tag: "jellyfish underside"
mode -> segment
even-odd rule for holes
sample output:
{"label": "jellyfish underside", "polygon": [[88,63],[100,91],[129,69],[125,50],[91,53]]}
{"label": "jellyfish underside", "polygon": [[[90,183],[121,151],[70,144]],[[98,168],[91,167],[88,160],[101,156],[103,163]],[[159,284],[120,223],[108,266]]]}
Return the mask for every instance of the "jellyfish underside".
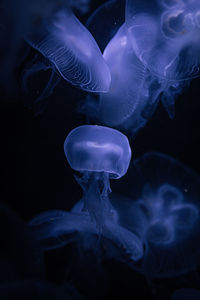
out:
{"label": "jellyfish underside", "polygon": [[146,216],[149,221],[149,226],[146,232],[146,239],[150,242],[154,244],[161,245],[170,245],[173,247],[174,243],[180,242],[188,237],[188,236],[194,227],[198,219],[199,213],[197,207],[193,204],[189,203],[185,203],[183,195],[180,190],[173,186],[168,184],[163,184],[158,190],[156,194],[145,195],[144,199],[140,200],[140,204],[144,212],[147,212]]}
{"label": "jellyfish underside", "polygon": [[[133,177],[133,179],[138,177],[138,185],[140,180],[145,181],[144,187],[141,186],[141,197],[136,202],[139,204],[138,209],[145,219],[143,231],[141,236],[146,246],[146,250],[144,254],[144,258],[139,268],[140,271],[151,277],[156,278],[171,277],[187,273],[195,269],[199,265],[200,254],[197,239],[200,231],[198,195],[199,183],[199,176],[179,162],[166,155],[157,153],[151,153],[145,155],[136,161],[136,173]],[[141,178],[139,174],[143,174],[145,180]]]}
{"label": "jellyfish underside", "polygon": [[200,180],[197,174],[173,158],[164,154],[152,152],[144,155],[135,161],[127,176],[130,174],[130,180],[122,184],[122,191],[119,182],[119,187],[113,187],[113,191],[126,196],[121,199],[117,196],[117,201],[112,200],[112,195],[111,198],[112,204],[117,211],[119,223],[132,232],[141,238],[145,246],[143,259],[138,262],[130,265],[136,270],[149,278],[165,278],[174,277],[188,273],[195,270],[199,266],[200,260],[200,254],[198,242],[198,238],[200,233],[200,223],[199,194]]}
{"label": "jellyfish underside", "polygon": [[[148,68],[160,78],[170,81],[175,81],[188,80],[200,76],[199,69],[200,58],[199,53],[199,44],[197,41],[200,34],[197,18],[198,20],[198,13],[197,13],[199,5],[197,1],[193,3],[183,4],[181,1],[173,2],[177,4],[173,7],[164,9],[157,5],[158,14],[154,14],[151,9],[142,11],[140,7],[137,11],[137,5],[136,3],[135,11],[137,12],[128,24],[133,48],[140,59]],[[147,50],[145,46],[149,41],[149,47]],[[134,7],[134,2],[129,5]]]}

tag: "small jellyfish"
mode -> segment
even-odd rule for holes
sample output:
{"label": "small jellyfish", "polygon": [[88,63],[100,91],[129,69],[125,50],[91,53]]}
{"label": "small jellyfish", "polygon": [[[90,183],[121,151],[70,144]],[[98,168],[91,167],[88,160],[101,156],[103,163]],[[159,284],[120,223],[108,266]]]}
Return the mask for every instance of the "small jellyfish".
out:
{"label": "small jellyfish", "polygon": [[[118,213],[119,223],[141,238],[145,245],[144,258],[138,263],[132,266],[150,278],[164,278],[177,276],[195,270],[198,266],[200,262],[200,252],[198,242],[200,231],[200,214],[199,195],[200,179],[198,175],[178,161],[166,155],[158,153],[148,153],[135,161],[127,176],[127,182],[120,187],[120,183],[114,190],[114,192],[120,193],[129,199],[129,204],[123,207],[123,199],[121,205],[118,204],[119,210],[116,205],[113,199],[112,204]],[[131,222],[131,215],[134,217]],[[128,181],[130,175],[130,183]]]}
{"label": "small jellyfish", "polygon": [[67,8],[56,12],[51,18],[37,20],[33,29],[25,38],[28,43],[50,61],[55,68],[66,81],[84,90],[92,92],[107,92],[110,84],[110,75],[109,70],[104,61],[101,52],[94,39],[87,29],[82,25],[69,8]]}
{"label": "small jellyfish", "polygon": [[174,292],[171,298],[171,300],[199,300],[200,298],[200,290],[189,288],[183,288],[181,289],[180,289]]}
{"label": "small jellyfish", "polygon": [[64,144],[64,151],[71,168],[81,173],[80,177],[76,176],[76,180],[81,186],[83,190],[83,198],[85,206],[92,218],[94,218],[98,226],[102,227],[104,223],[105,215],[110,213],[108,194],[111,192],[109,180],[112,179],[117,179],[126,174],[131,158],[131,151],[127,137],[118,131],[107,127],[88,125],[83,125],[72,130],[67,137]]}

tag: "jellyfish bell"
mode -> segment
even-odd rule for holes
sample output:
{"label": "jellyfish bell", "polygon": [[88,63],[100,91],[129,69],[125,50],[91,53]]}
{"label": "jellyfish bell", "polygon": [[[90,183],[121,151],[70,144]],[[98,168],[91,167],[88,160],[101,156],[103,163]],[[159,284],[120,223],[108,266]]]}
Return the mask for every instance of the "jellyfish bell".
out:
{"label": "jellyfish bell", "polygon": [[28,43],[50,61],[55,68],[64,79],[70,83],[84,90],[92,92],[107,92],[110,84],[110,75],[109,70],[104,61],[101,52],[94,39],[87,29],[82,25],[72,12],[70,8],[68,8],[57,11],[54,15],[47,19],[43,19],[37,20],[33,29],[25,38]]}
{"label": "jellyfish bell", "polygon": [[82,177],[75,177],[83,189],[83,196],[85,207],[96,221],[98,225],[103,226],[105,213],[109,213],[109,207],[108,194],[110,191],[109,179],[113,178],[117,179],[123,176],[127,171],[131,157],[131,151],[127,137],[118,131],[107,127],[88,125],[83,125],[72,130],[67,137],[64,144],[64,151],[71,168],[82,173]]}

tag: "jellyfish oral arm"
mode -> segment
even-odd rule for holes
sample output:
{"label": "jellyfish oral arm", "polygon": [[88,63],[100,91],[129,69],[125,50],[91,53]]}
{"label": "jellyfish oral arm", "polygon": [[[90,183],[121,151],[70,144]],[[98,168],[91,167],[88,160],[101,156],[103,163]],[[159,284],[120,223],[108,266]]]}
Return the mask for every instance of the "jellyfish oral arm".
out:
{"label": "jellyfish oral arm", "polygon": [[[41,247],[46,251],[64,246],[68,244],[73,240],[77,238],[76,236],[72,237],[72,233],[88,233],[99,236],[99,234],[97,229],[89,214],[84,212],[80,213],[67,212],[59,210],[52,210],[40,214],[34,218],[29,222],[29,225],[32,229],[37,239],[41,243]],[[132,260],[136,261],[142,258],[143,254],[143,245],[140,239],[133,233],[124,228],[117,223],[107,219],[105,229],[102,233],[102,237],[104,237],[111,240],[127,254],[129,255]]]}

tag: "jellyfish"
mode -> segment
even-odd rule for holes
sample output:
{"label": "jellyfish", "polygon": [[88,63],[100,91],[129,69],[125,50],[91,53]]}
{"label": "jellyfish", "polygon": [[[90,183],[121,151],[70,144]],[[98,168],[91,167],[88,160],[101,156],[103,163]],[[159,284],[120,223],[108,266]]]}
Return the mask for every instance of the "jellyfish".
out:
{"label": "jellyfish", "polygon": [[69,8],[57,11],[52,17],[45,19],[43,18],[35,23],[33,30],[27,34],[25,38],[28,43],[50,61],[52,65],[61,76],[63,78],[70,83],[84,90],[92,92],[107,92],[110,84],[110,75],[109,70],[94,39],[87,29],[82,25]]}
{"label": "jellyfish", "polygon": [[[162,102],[170,117],[174,116],[173,108],[176,95],[180,94],[184,87],[194,78],[199,77],[200,73],[199,69],[200,59],[199,51],[200,47],[199,39],[200,33],[196,13],[198,16],[199,6],[199,1],[176,1],[167,8],[158,1],[134,1],[128,0],[126,8],[126,23],[133,49],[139,59],[157,78],[159,82],[163,87],[163,93]],[[146,48],[147,43],[149,45],[147,50]]]}
{"label": "jellyfish", "polygon": [[[132,18],[128,18],[129,14],[127,13],[127,22],[133,48],[140,60],[154,73],[160,78],[171,81],[178,81],[191,79],[199,76],[199,58],[198,54],[200,46],[198,42],[200,33],[197,25],[195,22],[195,16],[199,10],[199,5],[198,1],[188,1],[188,3],[180,1],[174,2],[180,4],[168,9],[162,9],[156,1],[146,4],[147,0],[139,3],[131,1],[128,1],[127,9],[128,11],[131,6],[132,10],[131,14]],[[144,49],[147,42],[149,46],[148,50]]]}
{"label": "jellyfish", "polygon": [[110,212],[108,195],[111,191],[109,183],[110,179],[117,179],[126,174],[131,158],[131,151],[127,137],[118,131],[107,127],[91,125],[83,125],[72,130],[67,137],[64,144],[64,151],[71,168],[76,171],[80,172],[81,176],[76,176],[77,181],[83,189],[83,194],[84,208],[87,209],[92,218],[95,220],[98,226],[102,227],[104,223],[105,215],[108,215]]}
{"label": "jellyfish", "polygon": [[[73,240],[78,240],[74,233],[79,233],[84,236],[86,240],[85,244],[87,248],[93,249],[98,252],[99,247],[94,246],[92,237],[96,237],[101,240],[106,239],[114,243],[115,247],[123,250],[122,252],[135,261],[140,259],[143,255],[143,244],[138,236],[125,228],[118,223],[118,214],[113,208],[109,200],[109,194],[111,191],[109,181],[111,179],[117,179],[126,174],[131,158],[131,151],[128,140],[125,135],[116,130],[102,126],[90,125],[83,125],[72,130],[67,137],[64,143],[64,151],[70,165],[74,170],[79,172],[80,176],[76,175],[76,179],[83,189],[83,198],[73,207],[71,212],[60,210],[55,210],[43,212],[35,216],[28,224],[32,229],[43,250],[46,251],[64,246],[68,244]],[[85,237],[89,235],[89,239]]]}
{"label": "jellyfish", "polygon": [[[89,18],[89,28],[92,28],[94,35],[98,42],[104,50],[103,56],[109,68],[111,75],[111,84],[108,93],[100,94],[98,99],[92,95],[89,95],[80,110],[86,114],[91,119],[103,125],[110,126],[118,129],[129,130],[133,136],[146,124],[153,114],[158,104],[159,96],[162,91],[162,86],[157,82],[157,78],[151,74],[144,64],[139,60],[132,48],[129,35],[126,24],[122,23],[125,19],[119,18],[119,9],[120,7],[122,16],[125,9],[125,2],[122,8],[121,1],[111,1],[100,8]],[[103,32],[98,22],[104,13],[108,18],[106,26]],[[116,18],[113,20],[113,14]]]}
{"label": "jellyfish", "polygon": [[109,92],[105,94],[101,94],[99,98],[98,117],[102,123],[109,126],[123,128],[131,130],[131,133],[134,134],[145,125],[152,115],[158,103],[158,96],[160,92],[160,88],[155,79],[137,57],[131,47],[129,36],[127,33],[126,26],[122,25],[115,36],[109,43],[104,51],[103,56],[109,67],[111,75],[111,84]]}
{"label": "jellyfish", "polygon": [[200,297],[200,291],[196,289],[188,288],[184,288],[180,289],[174,292],[171,298],[171,300],[198,300]]}
{"label": "jellyfish", "polygon": [[[144,258],[139,262],[132,265],[136,270],[144,274],[149,278],[165,278],[178,276],[192,271],[196,269],[200,262],[200,252],[198,242],[200,231],[200,219],[199,190],[200,179],[198,175],[180,162],[169,156],[159,153],[148,153],[135,161],[128,175],[130,178],[130,182],[126,182],[112,190],[116,193],[122,195],[122,201],[117,194],[111,203],[118,213],[119,217],[119,224],[132,232],[141,238],[145,245]],[[127,204],[124,207],[124,196]]]}

